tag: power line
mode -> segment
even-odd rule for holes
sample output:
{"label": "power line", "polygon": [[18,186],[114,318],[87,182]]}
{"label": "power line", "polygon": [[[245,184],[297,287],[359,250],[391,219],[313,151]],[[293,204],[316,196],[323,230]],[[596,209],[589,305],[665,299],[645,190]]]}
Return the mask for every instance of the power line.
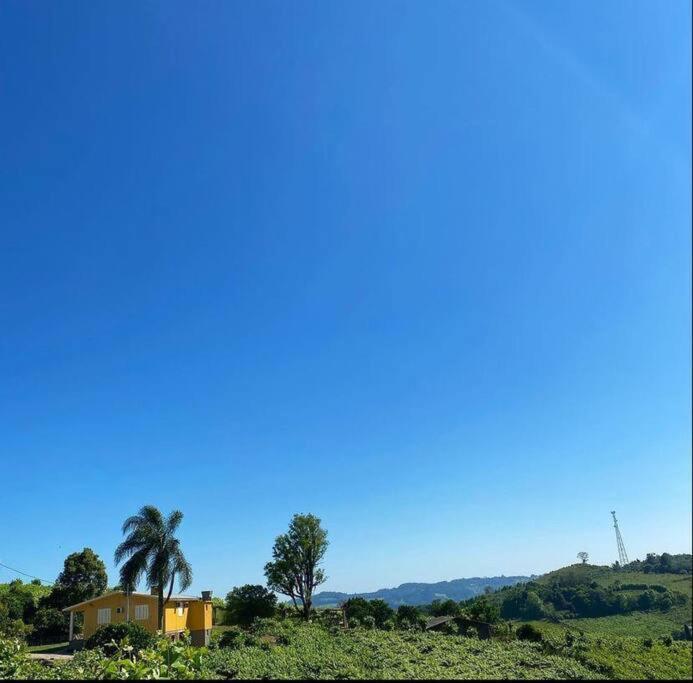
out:
{"label": "power line", "polygon": [[1,562],[0,563],[0,567],[4,568],[27,577],[38,580],[49,585],[53,585],[53,582],[45,580],[30,574],[9,566]]}

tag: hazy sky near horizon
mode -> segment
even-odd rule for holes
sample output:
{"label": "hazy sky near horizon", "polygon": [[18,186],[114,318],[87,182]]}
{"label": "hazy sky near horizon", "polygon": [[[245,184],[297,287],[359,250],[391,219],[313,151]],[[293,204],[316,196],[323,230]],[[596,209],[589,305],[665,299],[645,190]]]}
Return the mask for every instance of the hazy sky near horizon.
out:
{"label": "hazy sky near horizon", "polygon": [[[185,512],[180,538],[195,573],[194,591],[261,581],[274,539],[295,512],[315,512],[330,532],[326,589],[351,591],[477,575],[540,573],[572,562],[583,549],[599,564],[617,559],[610,510],[617,509],[628,554],[691,551],[691,11],[689,1],[602,1],[154,2],[44,2],[4,0],[0,5],[0,452],[3,477],[0,562],[52,580],[67,554],[88,545],[103,557],[115,584],[112,556],[123,520],[145,503]],[[0,567],[0,582],[14,577]]]}

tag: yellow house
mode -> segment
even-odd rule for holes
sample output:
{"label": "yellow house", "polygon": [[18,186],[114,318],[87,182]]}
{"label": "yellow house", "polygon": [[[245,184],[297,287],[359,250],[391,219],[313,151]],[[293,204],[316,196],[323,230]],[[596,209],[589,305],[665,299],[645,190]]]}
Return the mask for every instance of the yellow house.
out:
{"label": "yellow house", "polygon": [[[100,627],[108,624],[129,621],[140,624],[152,633],[156,633],[158,629],[158,599],[153,588],[152,593],[126,592],[116,591],[64,608],[70,615],[69,640],[74,641],[74,617],[76,613],[84,613],[83,638],[87,639]],[[172,639],[178,639],[185,629],[189,630],[192,644],[199,646],[208,645],[211,633],[213,612],[210,592],[204,591],[201,597],[178,595],[172,595],[164,607],[163,632]]]}

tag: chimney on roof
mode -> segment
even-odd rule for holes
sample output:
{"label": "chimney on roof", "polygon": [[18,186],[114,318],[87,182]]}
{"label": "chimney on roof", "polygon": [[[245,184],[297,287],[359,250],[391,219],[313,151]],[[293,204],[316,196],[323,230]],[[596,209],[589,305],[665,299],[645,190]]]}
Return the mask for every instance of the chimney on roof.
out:
{"label": "chimney on roof", "polygon": [[158,595],[158,585],[153,585],[155,586],[151,586],[150,590],[150,594],[154,596]]}
{"label": "chimney on roof", "polygon": [[203,591],[201,592],[201,596],[203,601],[211,601],[212,597],[212,591],[210,590],[206,590],[208,591]]}

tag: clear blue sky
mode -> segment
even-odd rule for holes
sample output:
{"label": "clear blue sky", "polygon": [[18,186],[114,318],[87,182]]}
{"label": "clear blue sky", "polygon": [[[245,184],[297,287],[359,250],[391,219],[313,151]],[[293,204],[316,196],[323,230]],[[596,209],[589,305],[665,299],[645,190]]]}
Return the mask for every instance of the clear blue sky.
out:
{"label": "clear blue sky", "polygon": [[4,0],[0,5],[0,444],[3,474],[0,561],[52,580],[67,553],[89,545],[106,560],[114,584],[112,557],[123,519],[147,502],[186,513],[180,536],[195,573],[194,591],[260,581],[273,541],[295,512],[315,512],[330,532],[326,588],[347,591],[466,576],[540,572],[572,562],[580,549],[602,564],[617,558],[609,511],[616,508],[630,555],[691,549],[691,3],[682,1],[387,2],[41,2]]}

